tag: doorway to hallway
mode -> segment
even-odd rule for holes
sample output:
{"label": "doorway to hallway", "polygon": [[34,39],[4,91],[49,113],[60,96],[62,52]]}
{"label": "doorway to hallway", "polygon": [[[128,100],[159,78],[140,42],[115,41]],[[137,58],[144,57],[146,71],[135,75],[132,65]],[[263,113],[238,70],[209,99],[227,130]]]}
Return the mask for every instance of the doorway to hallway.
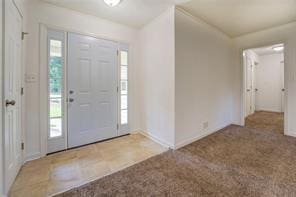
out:
{"label": "doorway to hallway", "polygon": [[243,52],[244,70],[244,108],[245,126],[256,129],[284,134],[284,123],[285,101],[285,75],[284,52],[284,44],[273,45],[264,47],[248,49]]}

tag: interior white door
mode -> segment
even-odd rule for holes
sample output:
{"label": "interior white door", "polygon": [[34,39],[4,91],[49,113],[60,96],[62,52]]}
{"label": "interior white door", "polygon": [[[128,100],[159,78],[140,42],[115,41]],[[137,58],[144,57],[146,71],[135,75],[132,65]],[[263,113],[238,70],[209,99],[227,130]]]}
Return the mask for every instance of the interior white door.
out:
{"label": "interior white door", "polygon": [[21,140],[21,58],[21,51],[22,45],[21,41],[22,29],[22,18],[16,7],[12,1],[5,1],[5,37],[4,42],[5,48],[4,53],[4,96],[5,100],[4,119],[4,172],[5,192],[9,192],[8,191],[16,176],[21,166],[22,159]]}
{"label": "interior white door", "polygon": [[251,114],[255,113],[256,107],[256,89],[255,91],[256,83],[256,64],[255,61],[252,65],[251,70],[252,68],[252,72],[251,79],[252,77],[251,93],[252,98],[251,107]]}
{"label": "interior white door", "polygon": [[284,71],[285,70],[284,67],[284,61],[281,61],[280,65],[281,75],[281,112],[284,112],[285,110],[285,81],[284,83],[285,79],[284,81],[285,76]]}
{"label": "interior white door", "polygon": [[91,37],[70,33],[69,32],[68,39],[68,147],[70,148],[79,146],[110,138],[117,136],[117,113],[118,107],[117,98],[118,90],[117,86],[118,82],[117,59],[117,54],[118,44],[111,41],[102,40]]}
{"label": "interior white door", "polygon": [[252,102],[253,98],[252,93],[252,76],[253,72],[252,67],[252,63],[250,59],[248,58],[246,58],[246,116],[252,114]]}

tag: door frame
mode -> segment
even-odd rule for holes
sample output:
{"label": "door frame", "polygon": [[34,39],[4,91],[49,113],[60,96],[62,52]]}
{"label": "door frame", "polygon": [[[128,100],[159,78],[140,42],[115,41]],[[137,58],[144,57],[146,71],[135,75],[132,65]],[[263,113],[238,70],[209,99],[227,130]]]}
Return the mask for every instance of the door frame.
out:
{"label": "door frame", "polygon": [[[40,92],[40,102],[39,106],[40,120],[40,157],[45,157],[48,153],[48,124],[48,112],[49,114],[48,105],[48,57],[48,48],[47,44],[48,36],[48,29],[65,32],[65,50],[64,75],[63,86],[65,90],[64,93],[64,115],[65,123],[64,127],[65,129],[64,134],[66,135],[65,139],[65,144],[66,150],[68,147],[67,141],[68,131],[68,123],[67,119],[68,115],[67,96],[67,76],[68,71],[67,58],[67,51],[68,39],[67,37],[68,33],[74,33],[99,39],[107,40],[119,43],[118,44],[118,51],[122,48],[128,49],[129,55],[128,65],[131,69],[131,48],[130,50],[131,44],[127,42],[96,35],[94,34],[79,31],[62,27],[41,23],[39,23],[39,37],[40,41],[39,46],[40,49],[39,52],[40,78],[40,84],[39,88]],[[118,131],[118,135],[122,131],[129,131],[130,121],[127,125],[121,126],[118,119],[119,128]],[[120,76],[118,72],[117,83],[118,87],[120,87]],[[130,117],[130,105],[128,105],[128,117]],[[130,79],[128,85],[128,90],[130,90],[131,84]],[[120,105],[118,105],[117,111],[119,117],[119,109]],[[130,91],[128,91],[128,97],[130,98]],[[118,92],[118,101],[120,96]],[[119,66],[119,58],[118,60],[118,68]],[[129,104],[131,99],[129,99],[128,99]]]}
{"label": "door frame", "polygon": [[282,44],[284,45],[284,52],[283,50],[284,56],[284,62],[285,60],[284,67],[284,85],[285,89],[284,102],[285,107],[284,108],[284,135],[288,134],[287,127],[288,129],[288,120],[287,116],[288,112],[288,85],[287,87],[288,81],[288,72],[286,60],[287,58],[287,43],[284,39],[279,41],[271,42],[267,42],[259,45],[255,45],[240,49],[240,60],[241,86],[240,91],[241,99],[240,122],[240,126],[245,126],[246,106],[246,76],[245,71],[246,73],[244,62],[244,51],[255,48],[259,48],[273,45]]}
{"label": "door frame", "polygon": [[248,76],[249,72],[248,63],[250,63],[251,69],[251,82],[248,83],[251,83],[251,87],[252,87],[250,91],[251,91],[250,94],[251,94],[249,99],[251,100],[249,102],[251,109],[248,110],[251,111],[252,111],[253,101],[252,102],[253,92],[253,74],[252,72],[253,68],[253,64],[251,60],[248,55],[249,54],[245,54],[248,51],[244,51],[244,67],[244,75],[245,79],[244,80],[245,84],[244,88],[245,94],[245,103],[244,113],[246,118],[249,114],[247,108],[247,90],[248,89],[247,84]]}

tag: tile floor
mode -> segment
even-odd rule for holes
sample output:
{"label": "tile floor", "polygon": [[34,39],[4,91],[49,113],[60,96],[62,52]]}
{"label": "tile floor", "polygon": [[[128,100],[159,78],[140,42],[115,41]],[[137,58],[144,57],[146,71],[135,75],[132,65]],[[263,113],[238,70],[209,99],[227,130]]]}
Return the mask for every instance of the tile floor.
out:
{"label": "tile floor", "polygon": [[10,192],[10,196],[33,197],[51,196],[52,195],[86,183],[115,172],[156,155],[166,151],[167,149],[144,136],[140,134],[131,134],[133,135],[126,136],[112,140],[99,143],[55,154],[36,160],[27,163],[23,166],[12,187]]}

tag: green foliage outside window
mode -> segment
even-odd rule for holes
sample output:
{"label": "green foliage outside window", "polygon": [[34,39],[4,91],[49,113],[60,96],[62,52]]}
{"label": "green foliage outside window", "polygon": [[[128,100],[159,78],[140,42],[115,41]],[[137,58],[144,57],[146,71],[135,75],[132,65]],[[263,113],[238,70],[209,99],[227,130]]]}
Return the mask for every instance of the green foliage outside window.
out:
{"label": "green foliage outside window", "polygon": [[61,57],[51,57],[50,60],[50,69],[49,73],[50,81],[50,93],[57,96],[60,95],[61,95],[62,81],[62,61]]}

